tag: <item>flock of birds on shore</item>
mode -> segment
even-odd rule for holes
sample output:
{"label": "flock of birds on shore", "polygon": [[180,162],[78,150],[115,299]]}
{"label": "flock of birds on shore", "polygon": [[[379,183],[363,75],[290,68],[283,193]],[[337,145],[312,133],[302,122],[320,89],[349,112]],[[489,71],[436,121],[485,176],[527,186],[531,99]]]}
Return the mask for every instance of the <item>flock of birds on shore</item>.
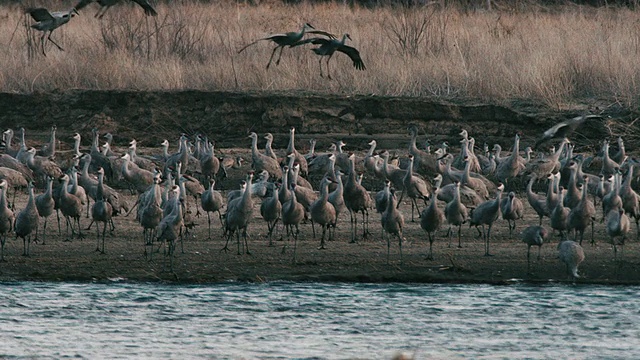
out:
{"label": "flock of birds on shore", "polygon": [[[345,44],[347,39],[351,40],[350,35],[345,33],[340,39],[328,32],[315,29],[310,23],[304,23],[299,32],[288,32],[280,34],[273,34],[256,40],[241,48],[238,53],[242,52],[247,48],[261,41],[270,41],[276,44],[272,51],[269,61],[266,67],[269,68],[277,51],[280,50],[275,63],[279,64],[285,47],[292,48],[307,44],[319,45],[311,50],[319,56],[320,76],[324,77],[322,66],[322,60],[326,57],[326,75],[330,80],[329,62],[336,52],[341,52],[347,55],[352,61],[354,67],[359,70],[365,70],[366,68],[358,50]],[[44,8],[29,8],[25,11],[37,22],[30,27],[42,32],[41,39],[41,47],[43,55],[46,56],[45,45],[45,38],[63,52],[62,47],[51,38],[53,31],[70,21],[73,16],[78,15],[80,10],[96,1],[101,7],[94,17],[101,18],[110,7],[115,5],[122,0],[81,0],[76,6],[69,10],[52,12]],[[157,16],[157,12],[147,0],[130,0],[140,5],[147,16]],[[320,36],[305,38],[305,34],[315,34]]]}
{"label": "flock of birds on shore", "polygon": [[[293,239],[293,259],[295,263],[298,237],[302,223],[311,223],[315,239],[317,224],[322,230],[319,249],[327,248],[326,240],[334,240],[340,214],[348,212],[351,226],[350,242],[360,240],[357,218],[361,215],[362,238],[369,237],[369,212],[375,210],[379,215],[389,263],[392,239],[397,239],[401,263],[405,220],[399,208],[404,196],[411,201],[411,222],[417,217],[430,245],[427,259],[433,259],[433,244],[437,231],[449,226],[449,247],[456,231],[460,248],[462,224],[474,225],[485,244],[485,255],[490,256],[491,229],[499,218],[507,220],[510,237],[524,215],[526,202],[517,195],[522,179],[527,180],[526,201],[539,217],[539,224],[527,227],[520,235],[527,246],[528,271],[531,246],[538,246],[538,261],[541,247],[549,238],[552,230],[560,234],[559,254],[571,277],[578,277],[577,267],[584,258],[582,243],[585,231],[591,226],[591,243],[597,216],[596,206],[599,200],[606,230],[616,258],[630,230],[630,218],[635,219],[637,232],[640,218],[639,198],[631,183],[639,176],[634,171],[635,161],[626,156],[623,140],[618,138],[618,152],[610,155],[608,141],[604,140],[601,155],[589,157],[573,153],[574,147],[566,136],[579,125],[597,116],[584,115],[563,122],[546,132],[537,144],[559,139],[556,150],[533,157],[531,147],[520,153],[520,135],[515,135],[511,153],[504,157],[500,145],[494,145],[492,152],[486,143],[482,154],[475,155],[475,141],[464,129],[460,134],[460,152],[455,155],[448,152],[449,145],[445,142],[432,152],[429,145],[424,150],[417,147],[418,127],[408,128],[410,136],[407,156],[393,164],[388,151],[376,152],[377,141],[372,140],[364,159],[343,151],[344,142],[338,140],[327,153],[315,153],[315,140],[311,140],[309,154],[296,151],[294,127],[290,129],[289,142],[282,158],[272,148],[273,136],[267,133],[264,152],[258,148],[259,135],[251,132],[251,171],[241,183],[240,189],[227,191],[226,198],[215,187],[216,181],[231,168],[239,169],[244,161],[242,157],[217,157],[212,142],[199,134],[192,141],[184,134],[180,137],[178,151],[169,154],[169,142],[164,140],[161,154],[147,156],[137,155],[137,140],[131,140],[126,154],[114,154],[111,148],[113,136],[107,133],[101,146],[98,130],[93,129],[90,151],[81,151],[81,136],[75,133],[72,153],[63,160],[56,152],[56,127],[51,128],[50,140],[39,150],[26,145],[24,128],[18,131],[19,145],[13,145],[14,132],[10,129],[3,133],[3,152],[0,156],[0,259],[4,260],[4,247],[8,235],[13,233],[24,242],[23,255],[28,256],[32,234],[45,244],[48,218],[58,211],[66,220],[66,240],[83,236],[80,221],[85,212],[97,229],[97,251],[104,253],[106,232],[115,230],[114,216],[128,214],[136,209],[136,219],[143,229],[144,253],[149,258],[162,247],[171,267],[176,247],[195,224],[192,206],[199,216],[201,208],[207,214],[209,240],[211,236],[211,213],[217,212],[226,238],[225,252],[235,235],[238,254],[250,253],[247,234],[257,206],[256,199],[260,199],[259,213],[267,224],[269,245],[274,246],[274,237]],[[123,179],[139,197],[134,205],[127,204],[107,182],[117,183]],[[373,194],[361,184],[364,174],[385,184],[383,190]],[[27,188],[29,198],[25,209],[15,210],[15,191]],[[535,183],[548,182],[546,196],[533,192]],[[582,171],[587,162],[600,173],[595,175]],[[318,192],[308,180],[321,177]],[[38,234],[40,217],[45,219],[42,234]],[[12,205],[9,200],[8,189],[14,189]],[[550,230],[542,224],[545,217],[549,219]],[[44,192],[36,196],[35,187],[43,188]]]}

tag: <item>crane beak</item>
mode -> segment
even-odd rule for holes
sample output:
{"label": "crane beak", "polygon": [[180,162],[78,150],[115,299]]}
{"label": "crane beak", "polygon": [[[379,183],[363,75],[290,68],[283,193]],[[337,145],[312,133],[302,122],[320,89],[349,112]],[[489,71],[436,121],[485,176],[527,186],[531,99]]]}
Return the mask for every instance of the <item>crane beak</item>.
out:
{"label": "crane beak", "polygon": [[74,14],[79,16],[79,12],[75,9],[77,8],[73,8],[72,11],[71,16],[74,16]]}

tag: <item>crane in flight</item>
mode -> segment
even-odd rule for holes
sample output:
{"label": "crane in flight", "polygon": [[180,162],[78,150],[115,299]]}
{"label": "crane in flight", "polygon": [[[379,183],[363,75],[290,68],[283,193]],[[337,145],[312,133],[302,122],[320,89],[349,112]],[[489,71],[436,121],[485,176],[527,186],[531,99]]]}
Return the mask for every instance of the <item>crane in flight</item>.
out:
{"label": "crane in flight", "polygon": [[45,47],[45,36],[47,36],[47,40],[54,44],[59,50],[64,51],[64,49],[51,38],[53,31],[59,27],[67,23],[74,15],[79,14],[75,8],[67,11],[50,12],[45,8],[29,8],[25,11],[37,22],[31,25],[31,27],[42,32],[41,41],[43,55],[46,56]]}
{"label": "crane in flight", "polygon": [[[81,0],[75,7],[75,9],[79,10],[85,7],[93,2],[97,2],[101,7],[95,15],[96,18],[102,18],[106,12],[110,7],[115,5],[121,2],[123,0]],[[157,16],[157,12],[149,2],[148,0],[129,0],[138,4],[144,11],[147,16]]]}
{"label": "crane in flight", "polygon": [[336,36],[321,30],[316,30],[310,23],[305,23],[299,32],[290,32],[279,34],[273,34],[263,38],[258,39],[246,45],[239,50],[238,53],[242,52],[247,48],[261,41],[266,40],[271,41],[278,45],[273,50],[266,68],[268,69],[272,62],[274,56],[277,50],[280,49],[279,55],[276,61],[276,65],[278,66],[285,46],[291,47],[303,39],[303,38],[306,33],[322,35],[332,39]]}
{"label": "crane in flight", "polygon": [[327,78],[331,79],[329,68],[329,62],[336,51],[346,54],[352,61],[355,68],[359,70],[365,70],[366,68],[358,50],[352,46],[345,45],[346,39],[352,40],[351,39],[350,35],[345,33],[341,40],[317,37],[315,38],[311,38],[299,41],[291,47],[293,47],[309,43],[320,46],[311,50],[315,53],[320,56],[319,61],[321,77],[324,77],[322,70],[322,59],[326,56],[326,66]]}

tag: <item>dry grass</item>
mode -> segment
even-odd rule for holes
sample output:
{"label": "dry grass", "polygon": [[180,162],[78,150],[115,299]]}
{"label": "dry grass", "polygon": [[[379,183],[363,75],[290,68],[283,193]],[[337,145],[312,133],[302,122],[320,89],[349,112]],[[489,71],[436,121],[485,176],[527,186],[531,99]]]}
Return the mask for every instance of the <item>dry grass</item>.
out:
{"label": "dry grass", "polygon": [[[527,10],[465,11],[455,7],[442,8],[435,4],[410,9],[388,8],[369,9],[332,3],[285,5],[264,4],[257,6],[241,4],[176,1],[157,5],[158,18],[147,18],[136,6],[122,5],[111,9],[101,21],[93,17],[97,5],[91,5],[53,35],[65,49],[64,53],[49,45],[47,58],[38,53],[39,34],[26,31],[31,19],[25,19],[19,6],[0,6],[0,42],[5,50],[0,55],[0,91],[13,92],[48,91],[67,88],[152,90],[156,89],[249,90],[301,90],[324,93],[453,97],[460,96],[492,101],[519,98],[534,99],[556,107],[594,97],[614,99],[628,106],[638,106],[640,90],[640,13],[620,8],[566,7],[552,10],[531,7]],[[237,50],[253,40],[272,33],[297,30],[304,21],[336,34],[349,33],[353,39],[352,45],[360,49],[367,68],[364,72],[355,70],[346,56],[339,54],[331,61],[335,81],[327,81],[319,77],[318,60],[308,47],[285,50],[280,66],[265,67],[273,46],[264,41],[237,55]],[[46,1],[36,3],[58,11],[71,6],[73,2]]]}

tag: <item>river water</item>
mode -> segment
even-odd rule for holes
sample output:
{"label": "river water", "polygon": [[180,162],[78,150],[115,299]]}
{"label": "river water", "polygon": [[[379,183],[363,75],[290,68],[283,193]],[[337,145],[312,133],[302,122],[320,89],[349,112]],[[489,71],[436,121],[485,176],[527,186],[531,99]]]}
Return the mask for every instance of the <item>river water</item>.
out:
{"label": "river water", "polygon": [[376,284],[276,283],[256,284],[234,283],[188,286],[128,283],[94,284],[17,282],[0,284],[0,358],[131,358],[178,359],[201,358],[226,359],[389,359],[399,353],[414,355],[416,359],[485,358],[607,358],[640,358],[640,287],[577,286],[573,285],[523,285],[501,286],[478,285]]}

